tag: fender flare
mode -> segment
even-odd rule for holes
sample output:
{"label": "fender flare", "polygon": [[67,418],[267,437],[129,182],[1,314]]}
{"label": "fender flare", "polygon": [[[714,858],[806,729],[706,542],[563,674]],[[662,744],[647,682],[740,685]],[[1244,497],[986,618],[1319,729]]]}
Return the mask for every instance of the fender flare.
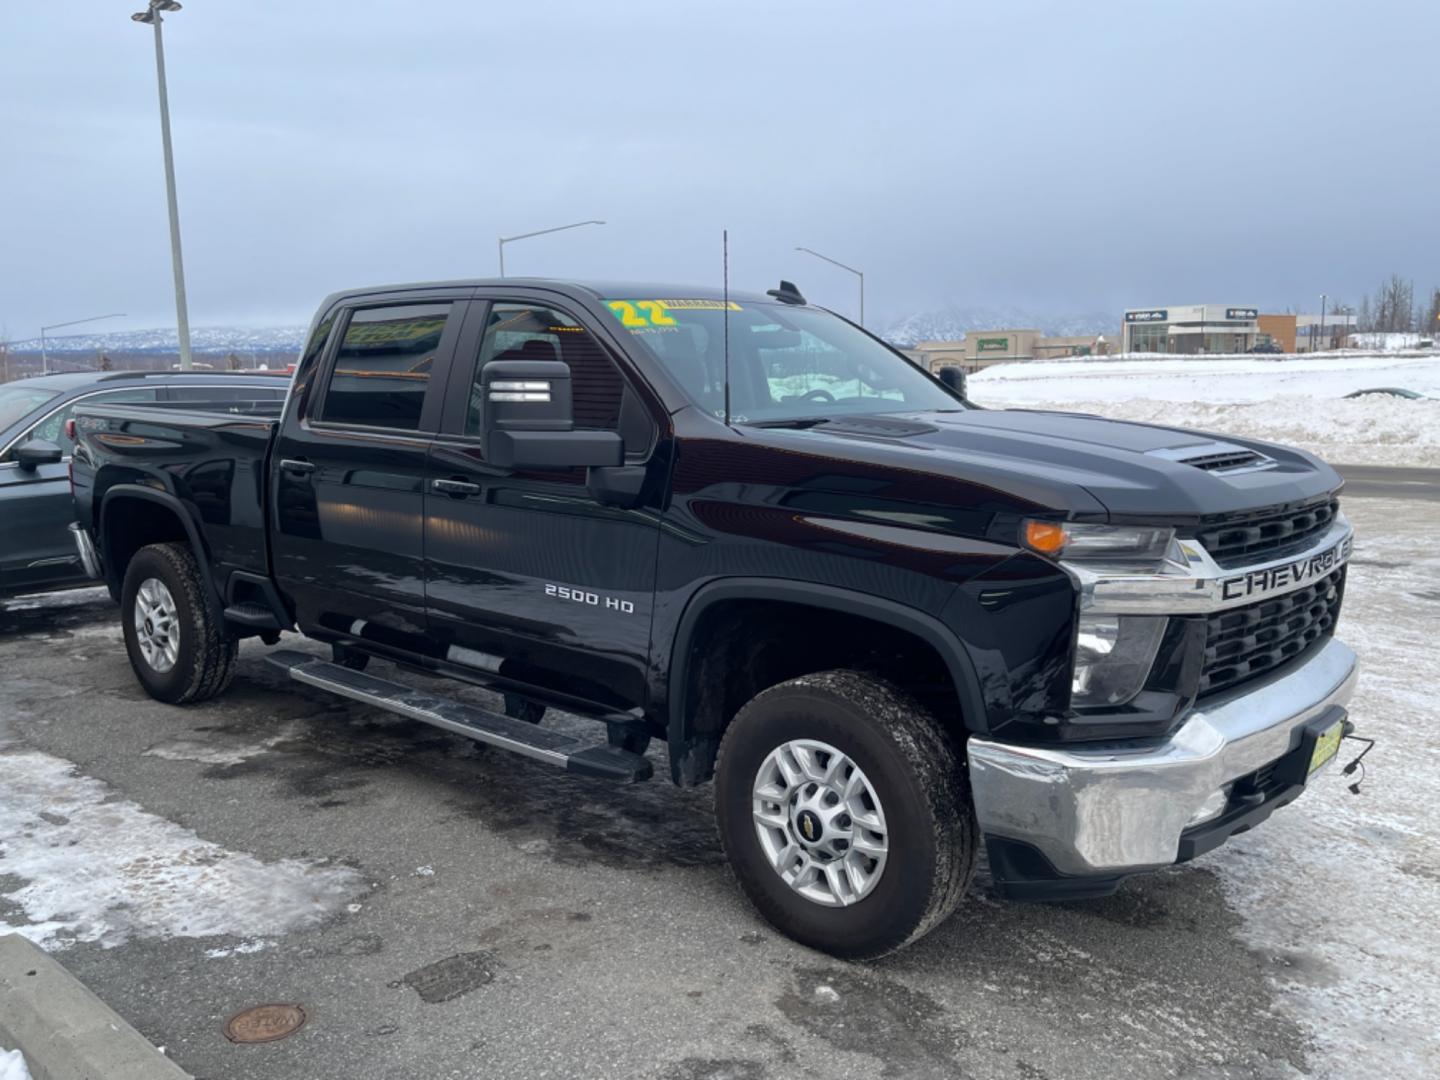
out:
{"label": "fender flare", "polygon": [[192,551],[200,567],[201,575],[207,586],[207,593],[215,611],[219,612],[223,606],[211,569],[208,551],[193,512],[176,495],[137,484],[124,483],[114,485],[107,489],[101,499],[98,534],[101,539],[101,551],[107,575],[117,596],[122,584],[120,568],[113,566],[113,560],[104,557],[112,500],[120,498],[136,498],[163,506],[175,515],[186,532]]}
{"label": "fender flare", "polygon": [[962,720],[969,731],[983,730],[987,716],[978,676],[960,638],[935,616],[892,600],[829,585],[765,577],[722,578],[701,586],[690,598],[681,615],[671,649],[670,667],[667,678],[667,736],[673,763],[682,757],[692,737],[686,705],[690,644],[701,619],[715,604],[733,600],[771,600],[861,616],[910,633],[933,647],[944,662],[958,693]]}

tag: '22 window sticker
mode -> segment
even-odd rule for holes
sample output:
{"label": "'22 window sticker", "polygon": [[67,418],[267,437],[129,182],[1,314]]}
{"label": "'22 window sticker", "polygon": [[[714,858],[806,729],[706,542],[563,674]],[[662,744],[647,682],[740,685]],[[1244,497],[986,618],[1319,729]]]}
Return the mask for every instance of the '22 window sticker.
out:
{"label": "'22 window sticker", "polygon": [[[698,300],[612,300],[606,304],[620,321],[623,327],[634,332],[641,332],[658,328],[667,329],[678,328],[678,323],[668,312],[673,309],[726,310],[727,304],[722,301]],[[730,301],[727,309],[734,311],[743,310],[738,303]]]}
{"label": "'22 window sticker", "polygon": [[620,320],[624,328],[634,330],[647,329],[653,327],[677,327],[676,320],[665,312],[665,308],[659,301],[653,300],[627,301],[618,300],[608,302],[607,306]]}

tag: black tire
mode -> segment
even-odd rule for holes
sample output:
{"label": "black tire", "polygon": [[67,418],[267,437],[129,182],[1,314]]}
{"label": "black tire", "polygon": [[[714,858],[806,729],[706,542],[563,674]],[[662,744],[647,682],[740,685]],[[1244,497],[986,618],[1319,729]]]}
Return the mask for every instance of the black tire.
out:
{"label": "black tire", "polygon": [[[792,679],[764,691],[742,708],[724,735],[716,764],[715,803],[721,841],[740,884],[761,915],[781,932],[807,946],[844,959],[871,959],[886,955],[923,936],[952,913],[964,895],[975,866],[978,832],[964,767],[950,737],[921,705],[892,685],[860,672],[832,671]],[[883,808],[889,843],[885,866],[870,892],[846,906],[824,906],[791,889],[775,870],[761,845],[753,817],[753,789],[761,766],[778,746],[795,739],[820,740],[847,756],[866,776]]]}
{"label": "black tire", "polygon": [[[122,626],[130,662],[140,683],[151,697],[170,704],[189,704],[216,696],[230,684],[239,646],[207,601],[206,588],[198,562],[188,547],[177,543],[152,544],[138,551],[127,566],[121,593]],[[140,645],[135,622],[136,598],[143,584],[153,578],[163,584],[174,604],[174,621],[179,633],[173,666],[162,671],[146,659]]]}

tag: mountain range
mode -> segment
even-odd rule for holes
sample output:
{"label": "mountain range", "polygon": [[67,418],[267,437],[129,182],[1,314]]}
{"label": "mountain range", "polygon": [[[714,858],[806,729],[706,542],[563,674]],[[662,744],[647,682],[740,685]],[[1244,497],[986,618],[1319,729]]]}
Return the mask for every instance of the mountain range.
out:
{"label": "mountain range", "polygon": [[1115,312],[1100,312],[1045,314],[1017,307],[991,306],[950,306],[944,308],[915,313],[893,322],[878,331],[881,337],[895,345],[908,347],[922,341],[954,341],[976,331],[1037,329],[1049,336],[1069,336],[1102,333],[1119,335],[1121,318]]}

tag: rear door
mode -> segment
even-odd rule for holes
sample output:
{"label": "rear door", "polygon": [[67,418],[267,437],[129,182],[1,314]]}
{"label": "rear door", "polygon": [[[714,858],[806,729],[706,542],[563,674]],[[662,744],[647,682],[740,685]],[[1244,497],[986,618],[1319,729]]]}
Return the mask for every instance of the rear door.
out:
{"label": "rear door", "polygon": [[[93,391],[77,395],[48,412],[0,455],[0,589],[8,593],[70,585],[85,579],[67,526],[74,520],[74,505],[68,477],[68,461],[74,445],[66,430],[77,406],[155,401],[158,393],[152,386],[131,388]],[[55,443],[63,449],[65,461],[23,471],[14,460],[14,447],[33,439]]]}
{"label": "rear door", "polygon": [[447,368],[470,289],[363,298],[337,312],[313,386],[281,424],[271,456],[272,553],[275,576],[294,602],[301,629],[329,637],[356,637],[406,652],[427,653],[424,583],[424,488],[430,444],[438,427]]}
{"label": "rear door", "polygon": [[561,690],[586,702],[620,710],[644,706],[658,529],[657,505],[622,507],[602,504],[589,492],[586,468],[508,470],[486,464],[481,443],[479,373],[484,363],[496,358],[562,360],[571,367],[576,428],[617,429],[625,439],[627,468],[646,473],[646,492],[663,490],[663,463],[654,451],[663,411],[639,381],[623,373],[587,313],[557,299],[487,290],[491,296],[473,303],[452,369],[442,430],[433,447],[425,496],[427,596],[431,634],[451,662],[520,683]]}

